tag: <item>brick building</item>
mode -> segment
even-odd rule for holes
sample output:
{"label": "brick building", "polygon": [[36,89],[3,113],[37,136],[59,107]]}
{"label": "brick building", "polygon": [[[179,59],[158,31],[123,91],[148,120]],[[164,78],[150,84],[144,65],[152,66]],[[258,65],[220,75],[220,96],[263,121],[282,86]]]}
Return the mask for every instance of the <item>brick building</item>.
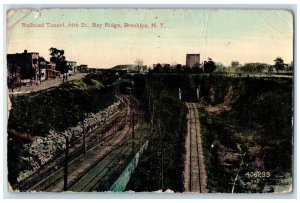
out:
{"label": "brick building", "polygon": [[18,80],[19,80],[23,82],[30,82],[35,83],[37,80],[37,76],[39,69],[39,64],[38,60],[39,58],[39,53],[37,52],[27,52],[27,50],[24,50],[24,53],[7,54],[7,61],[8,77],[16,82]]}

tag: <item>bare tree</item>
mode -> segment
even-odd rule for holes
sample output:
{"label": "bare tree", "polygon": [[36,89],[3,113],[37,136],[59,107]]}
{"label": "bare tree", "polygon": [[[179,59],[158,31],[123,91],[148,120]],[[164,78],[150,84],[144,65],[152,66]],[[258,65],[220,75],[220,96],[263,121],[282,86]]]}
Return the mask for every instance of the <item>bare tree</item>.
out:
{"label": "bare tree", "polygon": [[138,71],[141,71],[143,67],[144,62],[143,61],[142,59],[138,58],[137,58],[135,62],[135,65]]}

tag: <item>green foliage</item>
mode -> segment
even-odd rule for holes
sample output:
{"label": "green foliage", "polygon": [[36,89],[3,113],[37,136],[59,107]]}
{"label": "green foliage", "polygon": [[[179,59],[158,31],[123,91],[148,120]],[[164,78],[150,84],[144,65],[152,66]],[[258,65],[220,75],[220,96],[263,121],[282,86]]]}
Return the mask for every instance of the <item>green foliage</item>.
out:
{"label": "green foliage", "polygon": [[240,72],[251,73],[261,73],[268,70],[268,64],[262,63],[247,63],[245,64],[239,68],[238,68]]}
{"label": "green foliage", "polygon": [[[148,149],[142,157],[141,161],[133,175],[127,188],[136,191],[151,191],[156,190],[169,188],[175,191],[182,191],[182,179],[185,130],[186,126],[185,109],[176,98],[178,97],[178,88],[189,94],[193,94],[195,88],[200,86],[200,99],[203,104],[208,104],[210,95],[213,88],[214,104],[223,103],[230,89],[236,93],[234,99],[231,111],[215,115],[209,115],[201,108],[200,113],[201,131],[203,138],[205,159],[208,175],[208,189],[212,192],[231,192],[233,182],[240,164],[240,159],[234,159],[225,164],[220,161],[222,149],[227,149],[231,152],[239,154],[247,152],[244,158],[245,164],[240,172],[240,176],[251,170],[257,170],[253,164],[254,157],[249,155],[248,146],[258,146],[264,149],[264,160],[265,171],[269,171],[275,176],[291,170],[292,145],[292,83],[290,79],[235,78],[219,75],[155,74],[148,74],[147,78],[135,77],[136,86],[135,93],[148,113],[147,119],[153,126],[152,136]],[[239,182],[236,188],[235,192],[261,192],[264,185],[274,181],[274,179],[260,181],[257,187],[249,187]],[[189,101],[194,97],[182,95]],[[161,180],[162,174],[163,170],[164,181]],[[163,159],[163,165],[160,164]]]}
{"label": "green foliage", "polygon": [[[13,129],[22,132],[28,132],[34,135],[42,136],[46,136],[49,130],[62,131],[71,126],[75,125],[85,117],[85,113],[92,112],[97,112],[101,109],[105,108],[113,103],[115,99],[112,86],[103,87],[102,82],[99,78],[89,75],[87,77],[80,80],[75,80],[61,84],[60,86],[52,89],[24,95],[11,97],[12,107],[9,117],[8,125],[8,129]],[[24,152],[24,141],[9,135],[8,146],[8,168],[9,172],[8,177],[10,183],[12,184],[17,182],[17,177],[20,171],[29,168],[27,160],[20,159],[20,155]]]}
{"label": "green foliage", "polygon": [[280,71],[284,70],[285,66],[284,61],[281,57],[277,57],[274,61],[275,62],[274,66],[278,74],[278,71]]}
{"label": "green foliage", "polygon": [[[208,186],[210,191],[221,192],[230,192],[240,161],[220,164],[218,149],[220,144],[228,150],[240,154],[241,150],[247,152],[244,158],[245,165],[240,172],[241,178],[248,171],[254,171],[258,170],[253,163],[255,156],[250,156],[248,150],[248,146],[254,146],[263,149],[261,156],[263,155],[264,171],[269,171],[273,174],[271,179],[259,181],[259,186],[250,188],[246,185],[238,182],[235,192],[261,192],[265,184],[274,184],[274,177],[286,173],[291,173],[292,165],[292,138],[293,134],[292,119],[293,114],[292,109],[292,80],[288,79],[232,78],[223,79],[220,77],[215,76],[213,77],[201,77],[201,96],[205,105],[206,98],[209,93],[209,89],[213,88],[215,96],[216,103],[223,103],[229,87],[238,92],[238,97],[234,103],[230,112],[224,112],[220,114],[209,115],[202,108],[200,117],[201,127],[201,132],[203,136],[204,150],[206,165],[208,173]],[[243,181],[252,181],[245,179]],[[210,146],[214,144],[213,148]]]}
{"label": "green foliage", "polygon": [[232,61],[231,63],[231,67],[234,68],[238,68],[240,65],[239,61]]}
{"label": "green foliage", "polygon": [[221,63],[217,63],[216,66],[215,72],[221,72],[219,73],[227,72],[228,71],[226,67]]}
{"label": "green foliage", "polygon": [[210,58],[208,58],[208,61],[204,61],[204,72],[207,73],[211,73],[215,71],[216,67],[216,65],[214,61]]}
{"label": "green foliage", "polygon": [[52,62],[56,64],[56,70],[57,70],[63,73],[67,73],[68,71],[67,63],[66,59],[64,55],[64,50],[60,50],[56,48],[51,47],[49,50],[50,52],[50,62]]}
{"label": "green foliage", "polygon": [[84,113],[89,112],[96,112],[103,108],[104,108],[111,104],[115,99],[113,94],[112,87],[107,87],[103,88],[100,82],[93,79],[84,78],[84,79],[65,83],[58,87],[51,90],[46,90],[35,93],[28,94],[11,98],[12,106],[10,113],[8,124],[8,128],[32,133],[32,134],[42,136],[46,135],[49,130],[55,130],[62,131],[66,129],[67,127],[75,125],[78,121],[82,120]]}
{"label": "green foliage", "polygon": [[178,100],[177,93],[178,90],[175,83],[179,80],[178,76],[166,76],[154,75],[147,78],[136,77],[135,80],[136,87],[135,92],[137,96],[142,102],[146,112],[148,115],[148,120],[152,127],[152,135],[150,139],[148,148],[144,153],[127,187],[127,190],[142,191],[153,191],[163,189],[163,190],[170,189],[179,192],[183,191],[183,179],[184,157],[185,150],[184,146],[186,129],[186,115],[187,111],[185,105]]}
{"label": "green foliage", "polygon": [[294,62],[292,61],[288,66],[288,71],[289,71],[293,72],[294,70]]}
{"label": "green foliage", "polygon": [[[248,126],[254,129],[259,129],[263,132],[259,138],[259,144],[265,147],[270,147],[271,150],[267,154],[265,160],[265,165],[270,169],[274,169],[279,166],[282,170],[290,172],[291,168],[292,146],[292,137],[293,133],[292,120],[293,115],[292,106],[292,85],[291,80],[280,79],[276,81],[272,80],[267,81],[261,80],[255,80],[251,81],[251,87],[249,84],[244,93],[240,96],[239,100],[235,106],[236,111],[231,115],[240,118],[238,123],[243,126]],[[253,98],[250,101],[249,98]],[[274,157],[275,153],[277,157]]]}

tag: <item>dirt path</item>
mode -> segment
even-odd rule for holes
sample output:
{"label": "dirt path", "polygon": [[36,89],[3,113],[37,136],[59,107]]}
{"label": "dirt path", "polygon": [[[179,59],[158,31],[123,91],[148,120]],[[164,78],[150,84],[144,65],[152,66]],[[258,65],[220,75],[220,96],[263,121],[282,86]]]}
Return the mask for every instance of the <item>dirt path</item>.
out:
{"label": "dirt path", "polygon": [[185,147],[186,147],[185,167],[184,172],[184,187],[186,192],[190,192],[205,193],[207,192],[207,176],[204,161],[201,133],[200,132],[200,123],[198,117],[198,112],[195,103],[187,103],[188,110],[189,110],[187,115],[188,123],[186,141]]}

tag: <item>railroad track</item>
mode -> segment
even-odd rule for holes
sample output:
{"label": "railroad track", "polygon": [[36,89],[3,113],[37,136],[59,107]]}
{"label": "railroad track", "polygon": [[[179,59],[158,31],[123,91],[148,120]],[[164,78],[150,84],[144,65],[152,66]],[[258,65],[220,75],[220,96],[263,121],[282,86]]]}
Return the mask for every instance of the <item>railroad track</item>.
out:
{"label": "railroad track", "polygon": [[[85,174],[75,183],[68,189],[71,191],[86,191],[84,192],[93,191],[107,191],[109,187],[113,182],[117,176],[111,175],[120,172],[119,168],[123,168],[122,166],[126,165],[132,157],[132,149],[130,145],[123,145],[110,152],[109,155],[104,158],[96,164]],[[119,165],[121,167],[115,167]],[[124,141],[124,143],[126,142],[128,141]]]}
{"label": "railroad track", "polygon": [[[116,145],[122,143],[114,143],[110,141],[115,139],[120,133],[122,129],[129,128],[130,124],[130,118],[131,106],[132,102],[136,103],[136,101],[131,99],[128,97],[124,97],[126,105],[124,109],[123,109],[111,116],[103,126],[96,128],[92,130],[86,134],[86,145],[87,151],[98,150],[113,150],[111,149],[118,146]],[[37,171],[27,179],[14,186],[14,188],[23,191],[33,190],[40,191],[53,191],[51,186],[61,182],[61,178],[63,177],[63,172],[65,157],[63,151],[51,160],[45,164]],[[85,157],[82,157],[82,139],[78,139],[71,142],[69,150],[69,164],[70,170],[74,169],[75,171],[76,167],[72,167],[72,163],[76,163],[76,161],[79,163],[83,161]],[[103,154],[104,157],[109,153],[105,154]],[[106,145],[111,145],[112,146],[103,146]]]}
{"label": "railroad track", "polygon": [[194,192],[201,193],[206,192],[206,178],[207,180],[206,173],[204,163],[204,159],[203,154],[201,137],[200,130],[200,123],[199,123],[197,107],[195,103],[186,103],[188,110],[188,116],[187,114],[188,122],[188,128],[186,140],[186,157],[184,177],[185,177],[184,188],[185,186],[185,191],[190,192]]}

